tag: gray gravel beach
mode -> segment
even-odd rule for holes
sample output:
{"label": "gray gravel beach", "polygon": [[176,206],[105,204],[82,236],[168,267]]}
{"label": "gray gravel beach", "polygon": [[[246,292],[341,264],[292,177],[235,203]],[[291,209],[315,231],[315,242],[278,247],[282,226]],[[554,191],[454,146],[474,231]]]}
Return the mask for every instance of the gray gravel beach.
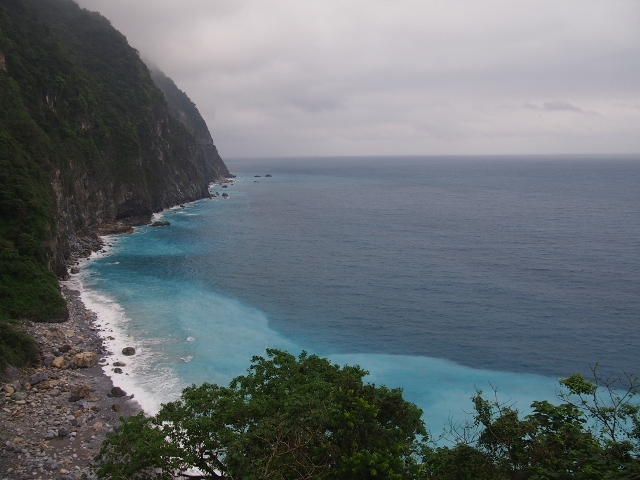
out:
{"label": "gray gravel beach", "polygon": [[40,365],[20,371],[9,367],[0,380],[0,479],[68,479],[93,478],[91,464],[105,437],[119,425],[120,417],[132,415],[142,410],[136,402],[109,379],[103,371],[107,350],[95,324],[96,315],[85,307],[78,292],[62,285],[62,291],[68,305],[70,316],[68,321],[58,324],[25,322],[26,329],[40,345]]}

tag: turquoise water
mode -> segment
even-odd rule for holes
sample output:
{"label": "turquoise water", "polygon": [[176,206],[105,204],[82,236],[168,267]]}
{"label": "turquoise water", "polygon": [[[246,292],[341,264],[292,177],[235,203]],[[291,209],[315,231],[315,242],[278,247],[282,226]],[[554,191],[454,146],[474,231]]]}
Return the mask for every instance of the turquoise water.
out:
{"label": "turquoise water", "polygon": [[437,433],[450,418],[461,419],[472,408],[469,399],[476,389],[498,388],[502,399],[516,400],[523,409],[534,399],[554,399],[556,379],[600,362],[605,369],[638,372],[640,288],[640,160],[628,158],[432,158],[392,158],[258,159],[227,162],[237,181],[226,189],[215,185],[211,191],[228,192],[229,199],[204,200],[161,214],[172,226],[160,228],[140,227],[135,234],[110,237],[107,253],[95,255],[79,275],[85,301],[98,312],[114,353],[126,345],[135,345],[139,354],[126,360],[125,373],[113,377],[151,412],[178,395],[184,385],[206,381],[224,384],[246,370],[252,355],[261,355],[266,347],[323,354],[339,363],[359,364],[369,371],[372,383],[404,387],[406,397],[423,408],[428,428]]}

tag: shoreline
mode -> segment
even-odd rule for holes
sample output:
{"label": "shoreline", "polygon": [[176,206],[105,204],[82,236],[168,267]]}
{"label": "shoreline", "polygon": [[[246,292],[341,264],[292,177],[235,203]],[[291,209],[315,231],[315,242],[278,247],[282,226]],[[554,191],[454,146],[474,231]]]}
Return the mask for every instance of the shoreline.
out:
{"label": "shoreline", "polygon": [[[94,253],[104,253],[110,247],[108,236],[134,233],[135,226],[116,222],[112,224],[98,226],[93,235],[73,238],[70,243],[72,254],[68,266],[70,274],[67,280],[59,280],[59,286],[69,312],[69,319],[60,323],[24,321],[22,325],[38,344],[40,351],[38,364],[19,369],[8,366],[0,380],[0,480],[29,478],[71,480],[95,478],[91,468],[104,439],[121,424],[121,418],[144,412],[138,401],[119,386],[117,372],[110,376],[104,368],[119,366],[110,360],[119,354],[110,350],[107,322],[83,302],[81,279],[75,277]],[[209,184],[209,188],[234,182],[233,177]],[[86,354],[81,357],[88,360],[88,365],[83,366],[76,364],[76,354]],[[182,206],[177,205],[156,213],[152,217],[160,217],[167,211]]]}
{"label": "shoreline", "polygon": [[[39,345],[41,350],[39,366],[21,371],[11,367],[5,374],[10,380],[3,385],[0,397],[0,479],[24,478],[65,479],[94,478],[91,468],[93,458],[98,452],[104,439],[121,423],[119,418],[134,415],[143,410],[137,402],[117,388],[110,377],[103,370],[107,349],[96,323],[97,315],[86,308],[80,297],[80,293],[61,281],[61,290],[69,309],[69,320],[60,324],[25,322],[26,329]],[[89,352],[96,355],[86,368],[76,364],[76,353]]]}
{"label": "shoreline", "polygon": [[[118,241],[118,236],[136,234],[139,227],[150,226],[156,221],[161,220],[168,213],[183,208],[187,205],[205,200],[211,200],[217,197],[211,195],[211,189],[217,186],[231,185],[236,181],[235,177],[222,179],[208,184],[209,196],[193,201],[174,205],[152,214],[148,222],[124,227],[118,224],[110,225],[106,228],[98,228],[96,232],[97,236],[89,251],[85,248],[83,253],[78,254],[72,259],[71,265],[76,268],[71,269],[68,279],[60,282],[61,287],[75,292],[83,310],[87,311],[92,317],[91,330],[101,342],[102,352],[99,364],[102,374],[111,384],[122,388],[134,397],[133,393],[138,394],[136,412],[140,411],[147,415],[153,415],[159,407],[153,400],[146,402],[142,401],[145,397],[141,387],[136,385],[129,375],[133,364],[140,360],[140,355],[143,351],[134,339],[127,341],[126,332],[113,330],[121,328],[121,325],[114,325],[114,321],[109,312],[101,312],[105,306],[88,298],[83,282],[82,273],[88,263],[97,257],[109,255],[110,251]],[[121,351],[125,347],[134,346],[136,353],[132,356],[124,356]],[[111,309],[113,305],[106,305]]]}
{"label": "shoreline", "polygon": [[[140,384],[139,369],[148,354],[148,348],[126,332],[126,325],[129,319],[120,306],[107,295],[102,292],[86,287],[83,277],[83,272],[91,261],[106,256],[110,256],[110,250],[119,241],[110,236],[100,237],[104,243],[104,247],[87,258],[82,259],[79,263],[79,272],[71,277],[66,284],[78,292],[80,300],[86,308],[95,315],[94,327],[103,342],[103,355],[101,365],[104,375],[110,379],[113,383],[135,397],[141,411],[146,415],[154,415],[159,409],[159,403],[145,391],[144,387]],[[122,350],[126,348],[133,348],[136,352],[132,355],[125,355]]]}

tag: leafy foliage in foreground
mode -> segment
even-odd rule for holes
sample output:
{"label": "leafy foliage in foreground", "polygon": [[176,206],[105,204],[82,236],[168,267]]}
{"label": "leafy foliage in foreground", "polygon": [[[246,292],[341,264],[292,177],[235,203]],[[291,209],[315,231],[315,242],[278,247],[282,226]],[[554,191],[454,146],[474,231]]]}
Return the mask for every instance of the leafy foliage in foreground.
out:
{"label": "leafy foliage in foreground", "polygon": [[638,379],[628,376],[617,378],[600,376],[594,369],[594,379],[590,381],[577,374],[561,380],[560,405],[538,400],[532,404],[532,413],[521,418],[514,406],[485,399],[480,391],[472,397],[475,412],[468,423],[451,427],[452,447],[428,445],[420,409],[402,398],[402,391],[362,383],[366,372],[359,367],[333,365],[328,360],[304,353],[298,357],[276,350],[267,350],[268,358],[254,357],[248,375],[236,377],[227,388],[209,384],[185,389],[180,400],[164,405],[156,416],[147,418],[140,414],[125,420],[118,432],[106,440],[98,456],[97,477],[111,479],[171,478],[191,467],[199,469],[203,478],[252,479],[420,479],[464,480],[635,479],[640,478],[640,407],[632,401],[638,387]]}
{"label": "leafy foliage in foreground", "polygon": [[101,465],[97,473],[100,478],[123,479],[150,478],[157,468],[163,472],[157,478],[173,478],[172,472],[195,466],[205,474],[205,478],[221,478],[238,479],[411,479],[419,475],[419,454],[424,445],[420,439],[426,432],[421,417],[423,411],[402,398],[402,392],[363,383],[362,378],[368,373],[358,367],[337,366],[322,358],[304,353],[297,358],[285,352],[268,350],[268,358],[254,357],[248,375],[235,378],[227,388],[209,384],[185,389],[180,400],[164,405],[156,416],[149,418],[140,415],[127,419],[117,433],[106,440],[98,456]]}
{"label": "leafy foliage in foreground", "polygon": [[547,401],[535,401],[531,406],[534,412],[521,418],[514,406],[483,398],[480,391],[472,399],[475,411],[472,422],[451,428],[456,446],[452,448],[438,448],[431,451],[424,466],[427,478],[448,480],[479,479],[495,480],[510,479],[596,479],[616,478],[640,479],[640,406],[632,402],[638,388],[638,381],[634,376],[603,377],[593,369],[594,378],[591,382],[578,373],[560,381],[561,390],[558,396],[563,403],[555,406]]}

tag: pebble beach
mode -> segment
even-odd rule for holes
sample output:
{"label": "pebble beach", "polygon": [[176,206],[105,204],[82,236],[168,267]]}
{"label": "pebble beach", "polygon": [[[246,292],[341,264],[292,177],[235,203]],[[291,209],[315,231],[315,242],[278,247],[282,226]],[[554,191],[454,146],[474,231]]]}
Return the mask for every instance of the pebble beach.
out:
{"label": "pebble beach", "polygon": [[61,288],[69,309],[69,320],[60,324],[25,322],[25,328],[40,345],[40,358],[37,366],[22,370],[10,368],[5,372],[0,385],[0,479],[66,479],[95,478],[92,471],[93,459],[98,452],[104,438],[120,425],[120,418],[135,414],[141,410],[137,402],[109,379],[102,367],[126,367],[126,361],[118,365],[107,365],[107,349],[96,325],[96,314],[85,307],[78,292],[63,284]]}

